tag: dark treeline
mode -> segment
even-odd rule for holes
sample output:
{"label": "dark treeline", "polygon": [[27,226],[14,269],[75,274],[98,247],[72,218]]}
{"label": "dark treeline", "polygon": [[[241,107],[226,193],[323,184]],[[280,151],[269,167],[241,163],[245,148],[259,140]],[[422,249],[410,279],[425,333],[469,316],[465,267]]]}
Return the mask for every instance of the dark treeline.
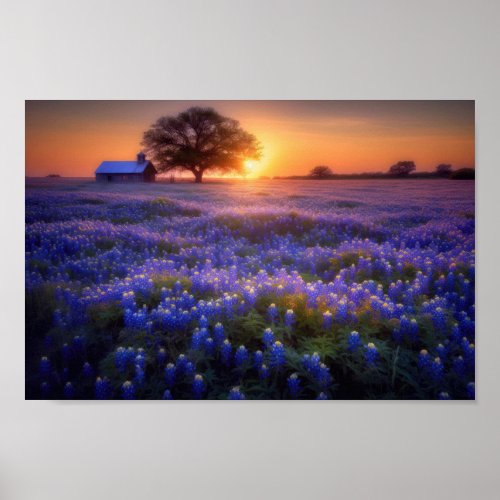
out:
{"label": "dark treeline", "polygon": [[438,169],[434,172],[413,172],[409,173],[375,172],[340,174],[334,174],[331,170],[318,172],[316,166],[308,175],[278,176],[272,177],[276,179],[305,180],[353,180],[358,179],[362,180],[369,179],[403,179],[407,180],[416,179],[441,179],[464,180],[475,180],[475,168],[462,168],[455,170],[447,169],[445,172]]}

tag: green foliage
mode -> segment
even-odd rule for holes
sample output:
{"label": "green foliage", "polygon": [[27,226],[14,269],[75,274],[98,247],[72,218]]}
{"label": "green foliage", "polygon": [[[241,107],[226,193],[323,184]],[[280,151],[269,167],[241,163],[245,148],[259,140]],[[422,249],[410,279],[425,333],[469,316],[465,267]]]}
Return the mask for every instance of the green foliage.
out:
{"label": "green foliage", "polygon": [[112,238],[108,237],[101,237],[95,240],[95,246],[97,249],[104,250],[108,250],[112,249],[115,245],[116,244],[116,240]]}
{"label": "green foliage", "polygon": [[56,284],[44,284],[27,291],[25,295],[25,305],[26,335],[27,339],[33,337],[40,338],[48,332],[52,325],[54,312],[57,308],[56,297]]}
{"label": "green foliage", "polygon": [[87,314],[92,326],[98,330],[105,331],[116,331],[123,327],[123,315],[124,317],[123,309],[119,303],[115,302],[109,302],[107,303],[101,303],[90,305],[87,309]]}
{"label": "green foliage", "polygon": [[161,240],[157,243],[156,247],[160,253],[169,254],[178,254],[181,248],[180,245],[174,242],[165,240]]}
{"label": "green foliage", "polygon": [[36,271],[40,273],[44,278],[48,275],[49,269],[49,264],[47,261],[43,261],[39,259],[35,259],[33,258],[29,260],[29,270],[32,271]]}
{"label": "green foliage", "polygon": [[403,280],[414,280],[416,276],[419,269],[414,265],[410,263],[405,263],[403,267],[402,276]]}
{"label": "green foliage", "polygon": [[303,282],[309,283],[313,282],[318,281],[321,279],[318,275],[313,274],[304,272],[305,273],[300,273],[301,278],[305,281]]}
{"label": "green foliage", "polygon": [[341,269],[349,267],[358,263],[360,257],[367,258],[371,256],[365,252],[361,251],[355,252],[344,252],[340,253],[335,257],[330,259],[330,269],[336,273],[338,273]]}
{"label": "green foliage", "polygon": [[236,348],[237,346],[244,345],[250,348],[261,348],[262,344],[261,340],[262,334],[267,325],[266,321],[261,314],[254,310],[251,310],[246,316],[236,316],[230,323],[226,330],[229,338]]}

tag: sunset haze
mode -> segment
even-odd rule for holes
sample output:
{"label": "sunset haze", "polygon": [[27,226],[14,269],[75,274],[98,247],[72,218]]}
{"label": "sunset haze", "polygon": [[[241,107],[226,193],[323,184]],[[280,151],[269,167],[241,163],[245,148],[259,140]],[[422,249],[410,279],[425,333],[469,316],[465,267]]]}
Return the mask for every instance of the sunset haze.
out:
{"label": "sunset haze", "polygon": [[475,166],[474,101],[26,101],[26,176],[43,176],[54,174],[71,177],[88,177],[93,175],[97,166],[104,160],[132,160],[141,148],[143,133],[160,117],[174,115],[192,106],[212,107],[222,114],[238,120],[244,129],[256,136],[261,143],[263,152],[261,160],[246,163],[250,177],[271,176],[304,175],[317,164],[328,164],[335,173],[382,172],[398,160],[414,160],[418,171],[432,171],[439,163],[450,163],[455,168]]}

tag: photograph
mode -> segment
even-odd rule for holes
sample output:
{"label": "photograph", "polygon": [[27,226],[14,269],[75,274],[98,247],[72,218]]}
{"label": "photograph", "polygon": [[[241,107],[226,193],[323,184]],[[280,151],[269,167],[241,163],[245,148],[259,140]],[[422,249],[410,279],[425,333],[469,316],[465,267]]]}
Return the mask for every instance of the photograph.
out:
{"label": "photograph", "polygon": [[26,100],[25,111],[25,399],[56,400],[475,400],[475,100],[134,100]]}

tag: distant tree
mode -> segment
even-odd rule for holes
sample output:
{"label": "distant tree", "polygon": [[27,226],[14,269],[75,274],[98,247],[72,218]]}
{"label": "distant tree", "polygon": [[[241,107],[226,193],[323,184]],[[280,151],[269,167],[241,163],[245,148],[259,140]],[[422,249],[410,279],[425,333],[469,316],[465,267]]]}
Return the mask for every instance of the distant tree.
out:
{"label": "distant tree", "polygon": [[400,161],[395,164],[391,166],[389,170],[389,174],[401,176],[406,176],[417,169],[413,161]]}
{"label": "distant tree", "polygon": [[176,169],[188,171],[194,175],[196,183],[202,183],[204,172],[209,171],[244,173],[244,161],[250,159],[259,160],[261,152],[261,147],[255,136],[242,129],[238,121],[221,115],[212,108],[193,107],[175,116],[165,116],[158,119],[144,134],[143,145],[159,172],[166,172]]}
{"label": "distant tree", "polygon": [[475,169],[473,168],[462,168],[452,172],[450,176],[450,179],[457,180],[471,180],[475,179]]}
{"label": "distant tree", "polygon": [[312,177],[323,178],[333,175],[333,173],[330,167],[328,166],[323,165],[319,165],[310,170],[310,174],[308,175]]}
{"label": "distant tree", "polygon": [[448,176],[451,174],[452,170],[452,165],[450,164],[439,164],[436,168],[436,174],[440,176]]}

